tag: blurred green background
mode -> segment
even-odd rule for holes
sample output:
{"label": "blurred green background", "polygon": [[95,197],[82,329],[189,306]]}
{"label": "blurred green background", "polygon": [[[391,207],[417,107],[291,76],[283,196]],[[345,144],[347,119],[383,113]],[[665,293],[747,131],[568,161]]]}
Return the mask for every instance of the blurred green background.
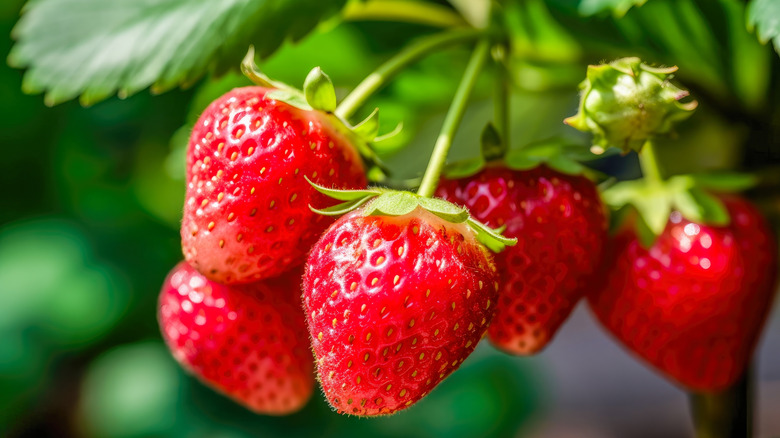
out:
{"label": "blurred green background", "polygon": [[[0,69],[0,339],[0,437],[177,437],[328,436],[422,437],[587,436],[601,437],[688,436],[690,426],[682,393],[628,357],[595,327],[588,314],[579,309],[551,347],[537,358],[519,359],[502,355],[483,343],[455,374],[416,407],[390,418],[364,420],[334,415],[318,393],[301,413],[276,419],[252,414],[198,383],[179,368],[163,346],[155,319],[157,294],[166,274],[181,258],[178,228],[184,192],[184,153],[190,124],[210,101],[231,88],[249,83],[236,73],[203,79],[192,87],[153,96],[145,91],[124,100],[111,98],[86,109],[71,101],[48,109],[40,97],[21,94],[22,72],[1,64]],[[701,103],[700,109],[660,153],[667,173],[720,169],[751,170],[763,176],[763,184],[749,194],[775,220],[780,210],[780,61],[770,45],[762,45],[745,28],[744,2],[721,0],[651,0],[619,20],[594,6],[606,2],[551,0],[506,1],[504,14],[513,48],[509,61],[515,89],[511,105],[513,147],[556,136],[587,145],[588,139],[560,122],[577,110],[577,87],[588,63],[630,54],[681,67],[679,78]],[[465,47],[439,52],[414,65],[370,102],[381,108],[381,133],[404,123],[403,133],[378,150],[398,180],[420,176],[452,94],[469,54]],[[260,66],[269,76],[299,86],[310,69],[319,65],[331,76],[342,95],[412,38],[433,31],[424,25],[369,21],[327,22],[297,44],[286,44]],[[780,322],[775,311],[759,358],[760,413],[780,412]],[[492,115],[490,72],[482,77],[455,142],[452,159],[474,158],[480,130]],[[595,163],[599,169],[624,179],[637,175],[635,158],[616,156]],[[0,2],[0,34],[9,35],[24,3],[20,0]],[[759,436],[780,436],[780,421],[765,415],[760,418]],[[11,37],[0,39],[4,57],[12,46]]]}

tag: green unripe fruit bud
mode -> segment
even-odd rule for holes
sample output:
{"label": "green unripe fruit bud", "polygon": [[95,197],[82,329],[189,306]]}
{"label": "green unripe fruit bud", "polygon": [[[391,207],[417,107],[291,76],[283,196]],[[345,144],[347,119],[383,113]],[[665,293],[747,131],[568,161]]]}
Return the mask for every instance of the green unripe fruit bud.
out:
{"label": "green unripe fruit bud", "polygon": [[659,68],[650,67],[637,58],[622,58],[609,64],[588,66],[587,78],[581,85],[582,91],[579,112],[574,116],[568,118],[563,121],[576,129],[594,134],[594,152],[599,153],[611,146],[619,148],[626,152],[633,150],[638,152],[647,140],[657,135],[669,133],[672,129],[675,122],[688,118],[697,105],[696,101],[681,104],[680,100],[689,95],[688,91],[673,85],[670,80],[677,67]]}

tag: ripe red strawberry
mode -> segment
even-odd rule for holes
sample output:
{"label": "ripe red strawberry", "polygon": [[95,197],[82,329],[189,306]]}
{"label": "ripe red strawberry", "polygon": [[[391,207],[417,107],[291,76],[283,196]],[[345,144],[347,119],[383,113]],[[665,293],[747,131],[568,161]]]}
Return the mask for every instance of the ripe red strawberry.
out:
{"label": "ripe red strawberry", "polygon": [[473,350],[485,331],[494,313],[497,290],[495,269],[490,256],[467,225],[450,223],[419,207],[410,213],[399,216],[365,216],[361,209],[344,216],[332,225],[312,249],[304,278],[304,303],[320,381],[327,399],[338,412],[368,416],[389,414],[405,408],[421,398],[458,367]]}
{"label": "ripe red strawberry", "polygon": [[187,261],[208,278],[226,284],[245,283],[275,276],[304,261],[308,249],[333,220],[310,211],[309,204],[320,207],[333,203],[311,187],[304,177],[329,187],[362,188],[366,183],[362,161],[351,143],[353,136],[344,129],[339,130],[328,120],[324,112],[303,110],[266,96],[270,89],[258,87],[236,88],[216,100],[204,111],[193,129],[187,155],[187,192],[181,231],[183,252]]}
{"label": "ripe red strawberry", "polygon": [[496,317],[490,325],[488,336],[494,345],[509,353],[526,355],[536,353],[546,345],[569,315],[575,305],[592,285],[592,275],[599,265],[606,239],[607,225],[603,206],[593,183],[585,177],[566,175],[542,165],[530,170],[514,170],[498,165],[490,165],[474,176],[457,180],[442,180],[436,195],[455,203],[466,206],[474,217],[492,227],[506,226],[504,236],[518,238],[518,244],[494,256],[500,277],[500,293]]}
{"label": "ripe red strawberry", "polygon": [[604,287],[600,292],[589,296],[591,308],[603,325],[628,348],[677,383],[691,390],[704,391],[719,391],[731,385],[742,375],[751,357],[773,299],[776,274],[776,244],[767,223],[756,209],[744,200],[736,197],[722,197],[731,218],[731,225],[719,227],[703,225],[687,220],[678,212],[673,212],[663,232],[648,250],[640,245],[633,227],[625,227],[615,238],[607,261]]}
{"label": "ripe red strawberry", "polygon": [[312,360],[300,300],[300,270],[275,279],[246,285],[226,286],[208,280],[183,261],[173,269],[165,281],[159,300],[159,321],[163,337],[178,362],[185,368],[207,384],[234,399],[251,410],[261,414],[281,415],[291,413],[303,407],[311,395],[314,383]]}

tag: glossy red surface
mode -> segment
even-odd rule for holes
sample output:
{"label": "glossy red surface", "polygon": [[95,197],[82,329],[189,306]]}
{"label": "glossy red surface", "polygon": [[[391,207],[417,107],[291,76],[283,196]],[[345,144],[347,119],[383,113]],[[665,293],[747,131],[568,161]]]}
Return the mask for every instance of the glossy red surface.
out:
{"label": "glossy red surface", "polygon": [[313,364],[300,301],[300,270],[274,280],[241,286],[225,286],[208,280],[183,261],[172,270],[165,282],[159,298],[159,321],[163,337],[177,361],[186,369],[207,384],[232,398],[253,411],[264,414],[283,415],[299,410],[311,396],[314,384]]}
{"label": "glossy red surface", "polygon": [[650,249],[642,248],[631,227],[626,227],[614,239],[607,262],[603,290],[589,297],[591,308],[600,321],[616,338],[637,355],[678,384],[692,390],[715,391],[727,388],[741,376],[751,358],[773,300],[777,270],[777,252],[776,243],[767,223],[756,209],[745,200],[735,197],[723,198],[731,217],[731,225],[723,227],[707,226],[688,221],[678,212],[673,212],[665,230]]}
{"label": "glossy red surface", "polygon": [[419,208],[410,214],[398,217],[363,216],[359,210],[340,218],[323,236],[312,250],[304,279],[304,302],[319,376],[326,398],[336,410],[356,415],[379,415],[392,413],[405,408],[420,399],[457,368],[472,351],[483,335],[494,313],[497,290],[495,269],[490,256],[476,240],[471,229],[464,225],[448,223]]}
{"label": "glossy red surface", "polygon": [[187,261],[202,273],[213,280],[228,284],[251,282],[278,275],[291,267],[302,263],[311,246],[334,219],[311,212],[309,204],[321,208],[335,203],[314,190],[304,177],[324,186],[342,188],[364,188],[366,183],[362,161],[346,135],[336,131],[320,112],[299,110],[285,103],[264,97],[269,90],[258,87],[237,88],[216,100],[201,115],[192,132],[187,157],[187,188],[181,232],[183,252]]}
{"label": "glossy red surface", "polygon": [[566,175],[543,166],[523,171],[496,166],[490,166],[472,177],[456,180],[444,180],[440,184],[436,195],[468,208],[473,216],[492,227],[506,226],[504,235],[517,238],[519,243],[494,256],[500,276],[500,296],[496,318],[492,322],[488,333],[492,344],[507,352],[526,355],[536,353],[545,347],[585,293],[593,287],[593,274],[601,262],[607,227],[603,206],[593,183],[585,177]]}

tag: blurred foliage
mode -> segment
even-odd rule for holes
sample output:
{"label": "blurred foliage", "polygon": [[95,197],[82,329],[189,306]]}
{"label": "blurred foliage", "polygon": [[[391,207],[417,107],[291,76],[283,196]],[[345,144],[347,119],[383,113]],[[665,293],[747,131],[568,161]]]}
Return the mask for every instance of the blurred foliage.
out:
{"label": "blurred foliage", "polygon": [[[257,417],[184,374],[161,344],[155,316],[158,290],[166,273],[181,257],[178,229],[184,192],[184,154],[190,127],[210,101],[233,87],[250,84],[234,70],[250,41],[266,53],[259,67],[271,77],[300,87],[308,70],[319,65],[333,80],[340,98],[385,59],[416,38],[439,30],[423,23],[325,19],[345,1],[227,2],[217,5],[176,0],[158,2],[121,0],[122,8],[103,0],[31,0],[14,35],[19,39],[12,62],[32,68],[24,72],[0,65],[0,187],[5,188],[0,214],[0,353],[0,436],[185,437],[314,436],[437,436],[458,437],[511,435],[546,405],[539,377],[545,375],[521,360],[502,356],[485,345],[427,399],[403,414],[371,421],[333,415],[318,393],[301,413],[284,418]],[[512,47],[507,61],[512,78],[511,143],[512,149],[554,137],[588,147],[590,138],[560,122],[577,111],[577,87],[588,63],[629,55],[681,68],[676,79],[691,89],[701,107],[658,152],[666,173],[738,168],[777,177],[780,158],[780,58],[765,41],[778,41],[776,2],[723,0],[505,0],[500,15]],[[381,134],[403,123],[404,131],[377,151],[393,172],[390,184],[411,185],[424,168],[450,100],[468,58],[468,47],[452,47],[431,55],[410,67],[368,102],[355,121],[379,106]],[[481,76],[453,146],[451,161],[475,157],[481,128],[492,118],[493,70]],[[482,0],[417,1],[475,24],[485,20]],[[639,172],[634,156],[611,156],[593,163],[596,168],[624,180]],[[23,0],[0,1],[0,30],[8,35],[18,19]],[[25,91],[49,91],[48,103],[71,99],[86,90],[85,102],[106,99],[86,109],[71,101],[46,109],[40,97],[21,94]],[[772,212],[780,210],[777,182],[754,192]],[[182,84],[192,87],[155,96],[142,91],[123,100],[109,96],[118,90],[130,95],[153,83],[161,90]],[[257,15],[278,2],[281,16],[272,22]],[[187,24],[154,31],[152,25],[176,20]],[[255,8],[255,14],[227,16],[237,7]],[[2,54],[9,54],[14,43],[10,37],[1,41]],[[91,45],[83,38],[101,36],[103,44]],[[307,35],[298,44],[283,40]],[[312,4],[317,13],[299,13]],[[209,27],[204,21],[231,25]]]}
{"label": "blurred foliage", "polygon": [[114,270],[95,261],[88,244],[81,233],[70,224],[54,220],[23,223],[1,229],[0,234],[0,298],[5,304],[0,307],[0,426],[22,412],[48,372],[50,360],[79,349],[105,335],[122,314],[127,300],[127,287],[121,276]]}
{"label": "blurred foliage", "polygon": [[82,395],[78,411],[78,428],[87,436],[111,438],[166,436],[179,437],[314,437],[358,438],[368,436],[383,438],[401,437],[422,438],[433,436],[452,437],[498,437],[510,435],[535,412],[540,401],[539,388],[529,369],[509,357],[496,355],[484,346],[464,363],[463,367],[429,396],[403,414],[367,420],[355,417],[335,415],[319,394],[300,412],[284,417],[263,417],[235,407],[232,402],[185,376],[162,343],[145,341],[118,347],[97,358],[88,368],[81,389]]}
{"label": "blurred foliage", "polygon": [[178,402],[184,383],[184,377],[164,346],[157,342],[143,342],[115,348],[100,356],[91,363],[83,380],[79,410],[80,428],[87,436],[106,437],[144,437],[162,435],[176,425]]}

